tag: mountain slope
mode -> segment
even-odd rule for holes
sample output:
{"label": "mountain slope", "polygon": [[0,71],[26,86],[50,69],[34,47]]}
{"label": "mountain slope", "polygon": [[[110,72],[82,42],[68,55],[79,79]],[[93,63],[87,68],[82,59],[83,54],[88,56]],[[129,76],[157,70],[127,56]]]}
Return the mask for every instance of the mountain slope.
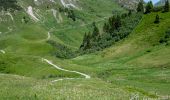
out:
{"label": "mountain slope", "polygon": [[116,2],[117,2],[123,7],[127,9],[133,10],[137,8],[138,2],[141,0],[116,0]]}
{"label": "mountain slope", "polygon": [[[31,83],[27,85],[28,91],[24,91],[22,86],[16,87],[17,91],[12,97],[15,99],[15,95],[23,96],[25,98],[47,98],[52,99],[60,93],[55,90],[59,88],[62,91],[66,91],[61,95],[57,98],[67,98],[65,97],[74,98],[88,99],[88,97],[95,99],[101,98],[103,97],[109,99],[123,99],[132,98],[137,96],[141,99],[145,98],[156,99],[167,99],[170,92],[168,88],[170,80],[169,78],[170,72],[169,68],[170,64],[169,57],[170,49],[169,45],[161,44],[159,42],[160,38],[165,36],[165,32],[169,27],[169,21],[170,13],[159,13],[161,20],[160,24],[153,24],[156,13],[152,13],[144,16],[140,23],[132,33],[124,40],[123,40],[111,47],[102,51],[92,54],[85,55],[69,60],[56,59],[50,56],[46,57],[52,60],[65,69],[74,70],[86,73],[93,77],[89,80],[68,80],[62,81],[52,84],[45,80],[39,80],[37,84],[37,80],[33,79],[22,78],[15,76],[0,76],[1,80],[4,80],[0,82],[2,87],[7,82],[9,91],[11,86],[19,83],[15,81],[19,81],[20,84]],[[4,99],[4,95],[7,95],[5,88],[1,93],[1,94]],[[5,78],[10,78],[13,82],[9,84]],[[25,93],[29,94],[29,96],[25,96]],[[63,75],[68,76],[64,72]],[[24,93],[20,93],[21,89]],[[45,91],[45,94],[40,91]],[[38,87],[44,87],[42,88],[37,88]],[[76,92],[79,91],[79,93]]]}
{"label": "mountain slope", "polygon": [[[14,13],[6,11],[1,11],[0,20],[1,20],[0,31],[2,33],[8,33],[8,31],[12,31],[18,35],[17,30],[22,28],[27,29],[27,26],[29,26],[29,31],[34,30],[35,26],[39,28],[37,29],[44,30],[42,34],[50,32],[52,33],[55,40],[61,44],[68,46],[73,49],[79,47],[80,45],[80,41],[81,41],[85,31],[89,29],[88,26],[92,24],[91,23],[95,21],[98,22],[103,22],[104,20],[112,15],[112,12],[116,12],[115,13],[124,11],[124,9],[120,7],[114,2],[111,0],[104,1],[102,0],[96,0],[90,1],[92,0],[88,0],[74,1],[76,2],[65,0],[55,0],[57,1],[43,0],[34,1],[32,0],[31,1],[25,0],[18,0],[18,5],[22,7],[22,10],[16,11]],[[78,7],[79,7],[79,9],[75,9],[77,8],[71,6],[68,7],[64,5],[68,3],[69,1],[72,6],[73,4]],[[29,25],[35,25],[32,27]],[[75,31],[73,30],[78,29]],[[72,21],[75,20],[77,21]]]}
{"label": "mountain slope", "polygon": [[[84,100],[90,99],[95,100],[103,99],[110,100],[149,99],[169,99],[170,91],[169,89],[170,85],[170,51],[169,40],[162,42],[160,41],[165,38],[166,31],[168,31],[170,27],[170,13],[160,13],[160,12],[143,15],[143,18],[130,35],[124,39],[101,51],[90,54],[82,55],[72,59],[62,59],[54,56],[56,50],[61,50],[60,52],[69,53],[63,49],[77,50],[81,44],[84,33],[93,29],[91,24],[94,20],[101,31],[103,24],[112,13],[121,13],[126,11],[111,0],[103,1],[105,0],[83,0],[79,1],[71,0],[26,0],[18,0],[18,4],[24,9],[15,12],[7,11],[1,11],[0,20],[0,95],[0,99],[24,100],[33,99],[46,99],[50,100],[57,99],[75,100],[79,99]],[[48,60],[61,68],[56,69],[44,61],[44,59],[48,59]],[[74,73],[77,72],[83,73],[92,77],[89,79],[82,79],[81,75]],[[154,24],[155,17],[158,13],[160,17],[160,24]],[[54,82],[54,81],[59,79],[66,79],[66,80]],[[49,40],[54,45],[54,47],[49,44]],[[58,69],[67,69],[67,72]],[[74,13],[76,17],[76,22],[74,19]]]}
{"label": "mountain slope", "polygon": [[[85,31],[89,30],[93,22],[96,21],[96,23],[103,24],[104,20],[112,15],[112,12],[120,12],[126,11],[111,0],[106,1],[100,0],[93,0],[95,1],[87,0],[76,1],[70,0],[57,0],[53,1],[49,0],[18,0],[17,4],[23,9],[13,11],[1,9],[0,18],[0,64],[1,68],[0,72],[5,73],[23,75],[23,76],[39,78],[44,78],[46,79],[56,77],[71,77],[73,76],[78,77],[80,76],[70,73],[66,73],[58,70],[54,71],[49,65],[42,62],[42,58],[55,56],[55,51],[59,49],[59,53],[63,51],[68,48],[70,49],[77,50],[80,45]],[[57,45],[56,47],[51,46],[47,41],[53,40]],[[72,18],[67,16],[74,13],[76,17],[76,22]]]}
{"label": "mountain slope", "polygon": [[[98,75],[97,76],[110,83],[118,85],[126,90],[137,93],[141,94],[146,95],[152,98],[167,98],[170,92],[169,89],[164,88],[166,87],[170,87],[169,85],[170,79],[169,80],[170,70],[170,46],[166,44],[160,44],[159,42],[161,38],[165,36],[165,32],[170,28],[169,21],[170,23],[170,13],[158,13],[161,18],[160,24],[154,24],[154,19],[157,13],[151,13],[153,14],[144,15],[144,16],[140,23],[132,33],[127,38],[122,41],[103,51],[94,54],[81,56],[76,58],[72,60],[72,62],[83,66],[88,66],[88,68],[92,68],[92,73],[96,73]],[[156,92],[157,94],[154,93]]]}
{"label": "mountain slope", "polygon": [[[154,5],[158,6],[162,6],[165,5],[165,1],[167,0],[161,0]],[[169,1],[170,1],[170,0],[169,0]]]}

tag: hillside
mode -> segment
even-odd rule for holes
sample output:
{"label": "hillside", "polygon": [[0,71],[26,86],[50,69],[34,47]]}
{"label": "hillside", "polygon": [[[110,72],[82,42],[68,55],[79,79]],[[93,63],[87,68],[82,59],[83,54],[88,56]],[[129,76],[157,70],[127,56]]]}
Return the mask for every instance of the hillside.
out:
{"label": "hillside", "polygon": [[163,6],[164,5],[166,0],[161,0],[154,5],[158,6]]}
{"label": "hillside", "polygon": [[[38,27],[43,28],[48,32],[48,31],[53,32],[54,35],[56,39],[58,39],[60,43],[62,43],[66,45],[70,45],[66,40],[67,40],[71,39],[72,43],[71,45],[77,46],[81,44],[78,44],[78,41],[80,41],[82,35],[84,34],[82,30],[80,32],[79,29],[76,33],[74,33],[67,30],[79,27],[81,27],[85,28],[83,30],[88,29],[85,27],[95,21],[99,22],[111,16],[113,11],[114,13],[124,10],[121,8],[111,0],[105,1],[105,2],[101,0],[92,0],[94,1],[89,0],[83,1],[84,0],[73,2],[75,1],[60,0],[53,2],[49,0],[45,0],[39,1],[41,0],[36,1],[18,0],[18,3],[21,8],[22,6],[22,10],[15,12],[12,14],[8,12],[4,12],[1,16],[1,20],[6,24],[10,24],[8,25],[1,26],[4,31],[7,30],[8,27],[15,28],[14,26],[16,26],[16,28],[22,27],[24,22],[28,23],[25,25],[34,24],[38,25]],[[66,36],[65,39],[61,39],[66,34],[67,34],[67,38]],[[75,37],[71,37],[75,34],[76,34]],[[97,5],[98,6],[93,6],[93,4]],[[4,29],[5,26],[9,26],[7,27]],[[107,5],[106,7],[103,5]],[[2,18],[5,17],[4,19]],[[14,21],[15,23],[12,22]]]}
{"label": "hillside", "polygon": [[117,2],[123,7],[127,9],[133,10],[137,8],[138,2],[141,0],[116,0],[116,2]]}
{"label": "hillside", "polygon": [[[152,100],[168,100],[170,93],[169,86],[170,88],[170,12],[154,12],[147,14],[132,12],[127,12],[123,7],[130,9],[136,8],[137,0],[128,1],[124,0],[115,1],[111,0],[17,0],[17,3],[12,4],[8,4],[7,8],[15,9],[17,4],[17,10],[1,9],[0,15],[0,95],[0,99],[5,100],[85,100],[141,100],[145,99]],[[121,26],[111,34],[116,36],[125,35],[118,40],[120,41],[109,42],[112,44],[106,47],[101,50],[97,50],[92,53],[86,53],[74,56],[71,54],[77,53],[83,40],[83,37],[86,32],[93,32],[93,27],[96,26],[95,31],[99,32],[100,39],[103,39],[101,34],[107,35],[104,31],[103,26],[108,23],[112,25],[113,19],[121,21]],[[154,23],[157,13],[159,16],[160,23]],[[64,59],[69,55],[74,57],[68,59]],[[125,16],[118,16],[117,14],[122,14]],[[105,40],[109,40],[107,36]],[[0,5],[1,8],[4,5]]]}
{"label": "hillside", "polygon": [[72,60],[74,64],[75,63],[81,65],[87,66],[91,66],[92,70],[96,73],[98,77],[102,78],[108,82],[114,84],[119,85],[116,87],[121,87],[130,92],[135,92],[139,95],[141,94],[146,95],[150,97],[156,98],[158,97],[163,98],[168,96],[170,92],[168,88],[167,89],[164,87],[169,87],[169,79],[170,53],[170,49],[169,45],[159,43],[160,38],[164,37],[165,33],[166,32],[164,31],[169,29],[170,25],[168,24],[170,20],[170,13],[167,14],[159,13],[161,17],[161,23],[158,25],[153,24],[155,13],[151,13],[153,14],[145,15],[140,23],[129,37],[113,46],[101,52],[95,54],[82,56],[83,57],[78,57]]}
{"label": "hillside", "polygon": [[[1,10],[0,21],[0,49],[2,54],[4,53],[5,55],[0,55],[1,63],[2,69],[1,67],[2,72],[22,75],[31,76],[39,78],[47,78],[51,76],[54,77],[58,76],[63,77],[60,72],[52,70],[55,68],[51,68],[46,64],[42,63],[41,58],[48,56],[53,56],[56,49],[59,53],[68,48],[70,50],[79,48],[82,39],[84,34],[84,31],[89,30],[91,24],[95,21],[99,24],[102,24],[106,18],[110,17],[114,11],[117,12],[124,12],[124,9],[111,0],[106,1],[98,0],[90,1],[92,0],[80,1],[74,1],[60,0],[56,1],[44,0],[33,1],[23,0],[18,0],[17,2],[18,6],[22,7],[22,9],[12,12],[9,10]],[[74,13],[77,20],[75,21],[67,15],[71,12]],[[58,46],[53,47],[46,41],[53,40]],[[44,65],[44,71],[40,71],[41,67],[40,65]],[[58,22],[61,17],[62,22]],[[26,71],[30,71],[30,73],[26,73]],[[98,5],[93,6],[94,3]],[[108,5],[107,8],[103,6]],[[31,70],[37,68],[33,71]],[[26,59],[29,58],[29,60]]]}

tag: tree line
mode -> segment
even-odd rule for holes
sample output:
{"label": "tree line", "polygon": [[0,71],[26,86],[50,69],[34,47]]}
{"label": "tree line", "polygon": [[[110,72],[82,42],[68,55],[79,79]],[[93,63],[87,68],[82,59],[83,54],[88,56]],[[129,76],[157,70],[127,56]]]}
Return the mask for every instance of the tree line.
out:
{"label": "tree line", "polygon": [[0,0],[0,11],[3,10],[7,11],[8,10],[12,11],[16,10],[20,10],[22,8],[18,5],[17,4],[17,0]]}
{"label": "tree line", "polygon": [[145,14],[148,14],[152,12],[162,11],[163,12],[169,12],[169,0],[165,0],[165,5],[162,7],[154,7],[153,3],[151,2],[153,1],[149,1],[144,8],[144,1],[142,0],[138,3],[137,12],[141,12]]}
{"label": "tree line", "polygon": [[114,15],[111,17],[104,23],[103,28],[103,29],[99,31],[99,28],[98,28],[96,23],[94,22],[92,26],[93,26],[93,28],[92,32],[86,32],[84,35],[83,41],[80,47],[80,52],[83,53],[89,53],[101,50],[114,44],[114,43],[119,41],[123,39],[129,35],[133,30],[139,22],[142,17],[142,14],[140,13],[135,13],[130,11],[127,13],[125,13],[121,15]]}

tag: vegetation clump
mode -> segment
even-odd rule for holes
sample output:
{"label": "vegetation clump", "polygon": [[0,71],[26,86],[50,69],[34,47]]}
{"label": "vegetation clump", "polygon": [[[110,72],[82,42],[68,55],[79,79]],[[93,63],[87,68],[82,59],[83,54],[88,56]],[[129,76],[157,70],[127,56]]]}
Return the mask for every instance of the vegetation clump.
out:
{"label": "vegetation clump", "polygon": [[159,41],[162,45],[164,42],[167,46],[169,43],[168,42],[170,39],[170,29],[166,31],[164,37],[159,40]]}
{"label": "vegetation clump", "polygon": [[89,53],[101,50],[108,47],[121,40],[128,36],[133,30],[139,22],[142,17],[142,13],[132,13],[131,11],[131,14],[122,14],[122,16],[118,16],[120,15],[110,17],[107,22],[105,22],[103,26],[103,30],[99,32],[99,30],[96,24],[94,22],[93,25],[93,32],[85,33],[83,41],[80,47],[80,52],[85,53]]}
{"label": "vegetation clump", "polygon": [[158,14],[157,13],[154,23],[156,24],[160,23],[160,18]]}
{"label": "vegetation clump", "polygon": [[151,13],[152,12],[154,7],[152,1],[149,1],[146,6],[145,9],[146,9],[145,14]]}
{"label": "vegetation clump", "polygon": [[21,7],[17,5],[17,0],[0,0],[0,11],[3,10],[5,10],[6,11],[10,9],[10,11],[19,10],[21,9]]}
{"label": "vegetation clump", "polygon": [[169,0],[166,0],[165,2],[164,11],[162,12],[169,12]]}
{"label": "vegetation clump", "polygon": [[76,18],[75,14],[73,10],[68,10],[68,18],[70,18],[74,21],[76,21]]}
{"label": "vegetation clump", "polygon": [[76,21],[76,16],[73,9],[64,8],[60,7],[59,10],[61,12],[62,12],[66,13],[68,18],[73,19],[71,20]]}
{"label": "vegetation clump", "polygon": [[66,46],[60,44],[55,42],[56,41],[50,40],[48,40],[47,43],[51,45],[51,47],[52,45],[55,50],[52,54],[53,55],[54,55],[59,58],[63,59],[67,59],[75,57],[77,53],[72,50]]}
{"label": "vegetation clump", "polygon": [[137,12],[141,12],[144,13],[144,5],[142,0],[141,0],[138,5],[137,10]]}

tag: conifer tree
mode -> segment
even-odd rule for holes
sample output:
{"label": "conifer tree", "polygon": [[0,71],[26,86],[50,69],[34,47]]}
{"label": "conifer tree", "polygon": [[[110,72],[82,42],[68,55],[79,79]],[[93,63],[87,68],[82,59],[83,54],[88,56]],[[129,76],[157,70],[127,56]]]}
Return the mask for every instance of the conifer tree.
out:
{"label": "conifer tree", "polygon": [[160,18],[158,14],[157,13],[154,23],[156,24],[160,23]]}
{"label": "conifer tree", "polygon": [[103,32],[104,32],[108,33],[109,31],[109,26],[106,22],[103,27]]}
{"label": "conifer tree", "polygon": [[146,6],[146,9],[145,14],[151,13],[151,12],[153,9],[153,5],[152,1],[149,1]]}
{"label": "conifer tree", "polygon": [[129,10],[128,15],[129,16],[133,15],[132,14],[132,10]]}
{"label": "conifer tree", "polygon": [[91,47],[91,33],[89,32],[87,36],[86,44],[84,48],[84,50],[92,48]]}
{"label": "conifer tree", "polygon": [[144,11],[143,0],[141,0],[138,5],[137,10],[137,12],[142,12],[143,14]]}
{"label": "conifer tree", "polygon": [[94,21],[93,25],[94,29],[93,28],[92,38],[97,39],[98,36],[100,35],[99,30]]}
{"label": "conifer tree", "polygon": [[169,12],[169,0],[167,0],[165,1],[164,12]]}
{"label": "conifer tree", "polygon": [[118,15],[115,21],[115,29],[118,30],[119,28],[120,26],[121,28],[121,17],[119,16]]}
{"label": "conifer tree", "polygon": [[113,16],[109,18],[109,32],[110,34],[114,32],[115,28],[115,22],[116,18]]}
{"label": "conifer tree", "polygon": [[21,7],[17,5],[17,0],[0,0],[0,10],[6,10],[11,9],[11,11],[16,10],[20,10],[21,8]]}
{"label": "conifer tree", "polygon": [[87,38],[87,34],[85,33],[83,38],[83,42],[80,47],[81,48],[83,48],[86,44]]}
{"label": "conifer tree", "polygon": [[83,43],[81,44],[80,49],[87,50],[85,49],[90,49],[91,45],[91,35],[89,31],[88,35],[86,32],[83,39]]}

